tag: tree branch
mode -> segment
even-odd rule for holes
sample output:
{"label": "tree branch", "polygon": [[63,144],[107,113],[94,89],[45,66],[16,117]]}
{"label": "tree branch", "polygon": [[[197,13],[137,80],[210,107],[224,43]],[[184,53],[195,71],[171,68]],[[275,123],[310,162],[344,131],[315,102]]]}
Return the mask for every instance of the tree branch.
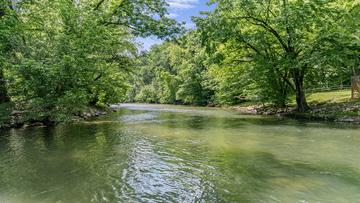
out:
{"label": "tree branch", "polygon": [[95,10],[99,10],[100,6],[106,1],[104,0],[100,0],[97,4],[95,8],[93,9]]}
{"label": "tree branch", "polygon": [[243,16],[238,18],[239,19],[245,19],[249,22],[254,25],[259,26],[263,28],[272,34],[279,42],[283,48],[286,52],[290,52],[289,48],[287,46],[281,37],[279,33],[266,22],[260,19],[256,18],[252,16]]}
{"label": "tree branch", "polygon": [[260,49],[258,49],[253,45],[247,41],[242,37],[238,37],[237,39],[244,43],[246,46],[254,51],[258,54],[262,56],[264,55],[258,50]]}

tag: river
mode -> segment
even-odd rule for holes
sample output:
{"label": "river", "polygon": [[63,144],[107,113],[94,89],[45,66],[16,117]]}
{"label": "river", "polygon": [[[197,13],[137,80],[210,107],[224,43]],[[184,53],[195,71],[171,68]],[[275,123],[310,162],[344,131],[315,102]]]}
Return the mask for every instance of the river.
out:
{"label": "river", "polygon": [[308,122],[261,116],[245,115],[232,111],[210,108],[157,105],[124,104],[118,112],[87,121],[50,127],[37,127],[0,131],[0,203],[27,203],[150,202],[295,202],[304,203],[321,202],[348,203],[360,202],[360,127],[328,123]]}

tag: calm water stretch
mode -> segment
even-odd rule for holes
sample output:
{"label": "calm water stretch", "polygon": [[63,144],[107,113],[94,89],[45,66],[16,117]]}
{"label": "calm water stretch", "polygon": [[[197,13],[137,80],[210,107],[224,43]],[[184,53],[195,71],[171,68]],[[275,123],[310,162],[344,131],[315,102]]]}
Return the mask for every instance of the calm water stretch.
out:
{"label": "calm water stretch", "polygon": [[312,202],[360,202],[360,128],[355,126],[285,120],[278,118],[242,115],[235,112],[216,109],[157,105],[135,105],[127,104],[118,112],[92,120],[78,123],[46,127],[15,129],[0,132],[0,203],[25,203],[120,202],[297,202],[301,203]]}

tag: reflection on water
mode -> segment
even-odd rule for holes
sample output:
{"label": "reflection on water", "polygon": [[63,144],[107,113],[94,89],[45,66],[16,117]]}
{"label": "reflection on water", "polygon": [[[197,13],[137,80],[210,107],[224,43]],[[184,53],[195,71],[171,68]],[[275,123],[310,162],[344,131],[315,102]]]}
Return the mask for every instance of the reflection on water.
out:
{"label": "reflection on water", "polygon": [[358,127],[320,123],[309,123],[277,118],[242,115],[231,111],[203,108],[156,105],[125,105],[121,111],[98,119],[69,125],[60,125],[55,127],[19,129],[0,132],[0,202],[20,203],[55,202],[360,202],[360,132]]}

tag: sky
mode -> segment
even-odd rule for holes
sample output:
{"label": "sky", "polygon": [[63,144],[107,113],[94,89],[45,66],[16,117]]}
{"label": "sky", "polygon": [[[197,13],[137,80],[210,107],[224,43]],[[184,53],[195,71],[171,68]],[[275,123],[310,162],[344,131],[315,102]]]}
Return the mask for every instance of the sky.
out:
{"label": "sky", "polygon": [[[183,22],[187,23],[185,25],[187,29],[195,28],[195,24],[191,21],[191,17],[194,16],[199,16],[199,12],[202,11],[207,11],[211,9],[212,8],[207,5],[207,0],[167,0],[168,5],[169,3],[168,14],[169,12],[168,17],[176,20],[179,22]],[[139,38],[136,40],[142,44],[142,49],[145,50],[149,50],[150,47],[155,44],[161,44],[159,43],[163,42],[155,37],[150,37],[146,38]]]}

